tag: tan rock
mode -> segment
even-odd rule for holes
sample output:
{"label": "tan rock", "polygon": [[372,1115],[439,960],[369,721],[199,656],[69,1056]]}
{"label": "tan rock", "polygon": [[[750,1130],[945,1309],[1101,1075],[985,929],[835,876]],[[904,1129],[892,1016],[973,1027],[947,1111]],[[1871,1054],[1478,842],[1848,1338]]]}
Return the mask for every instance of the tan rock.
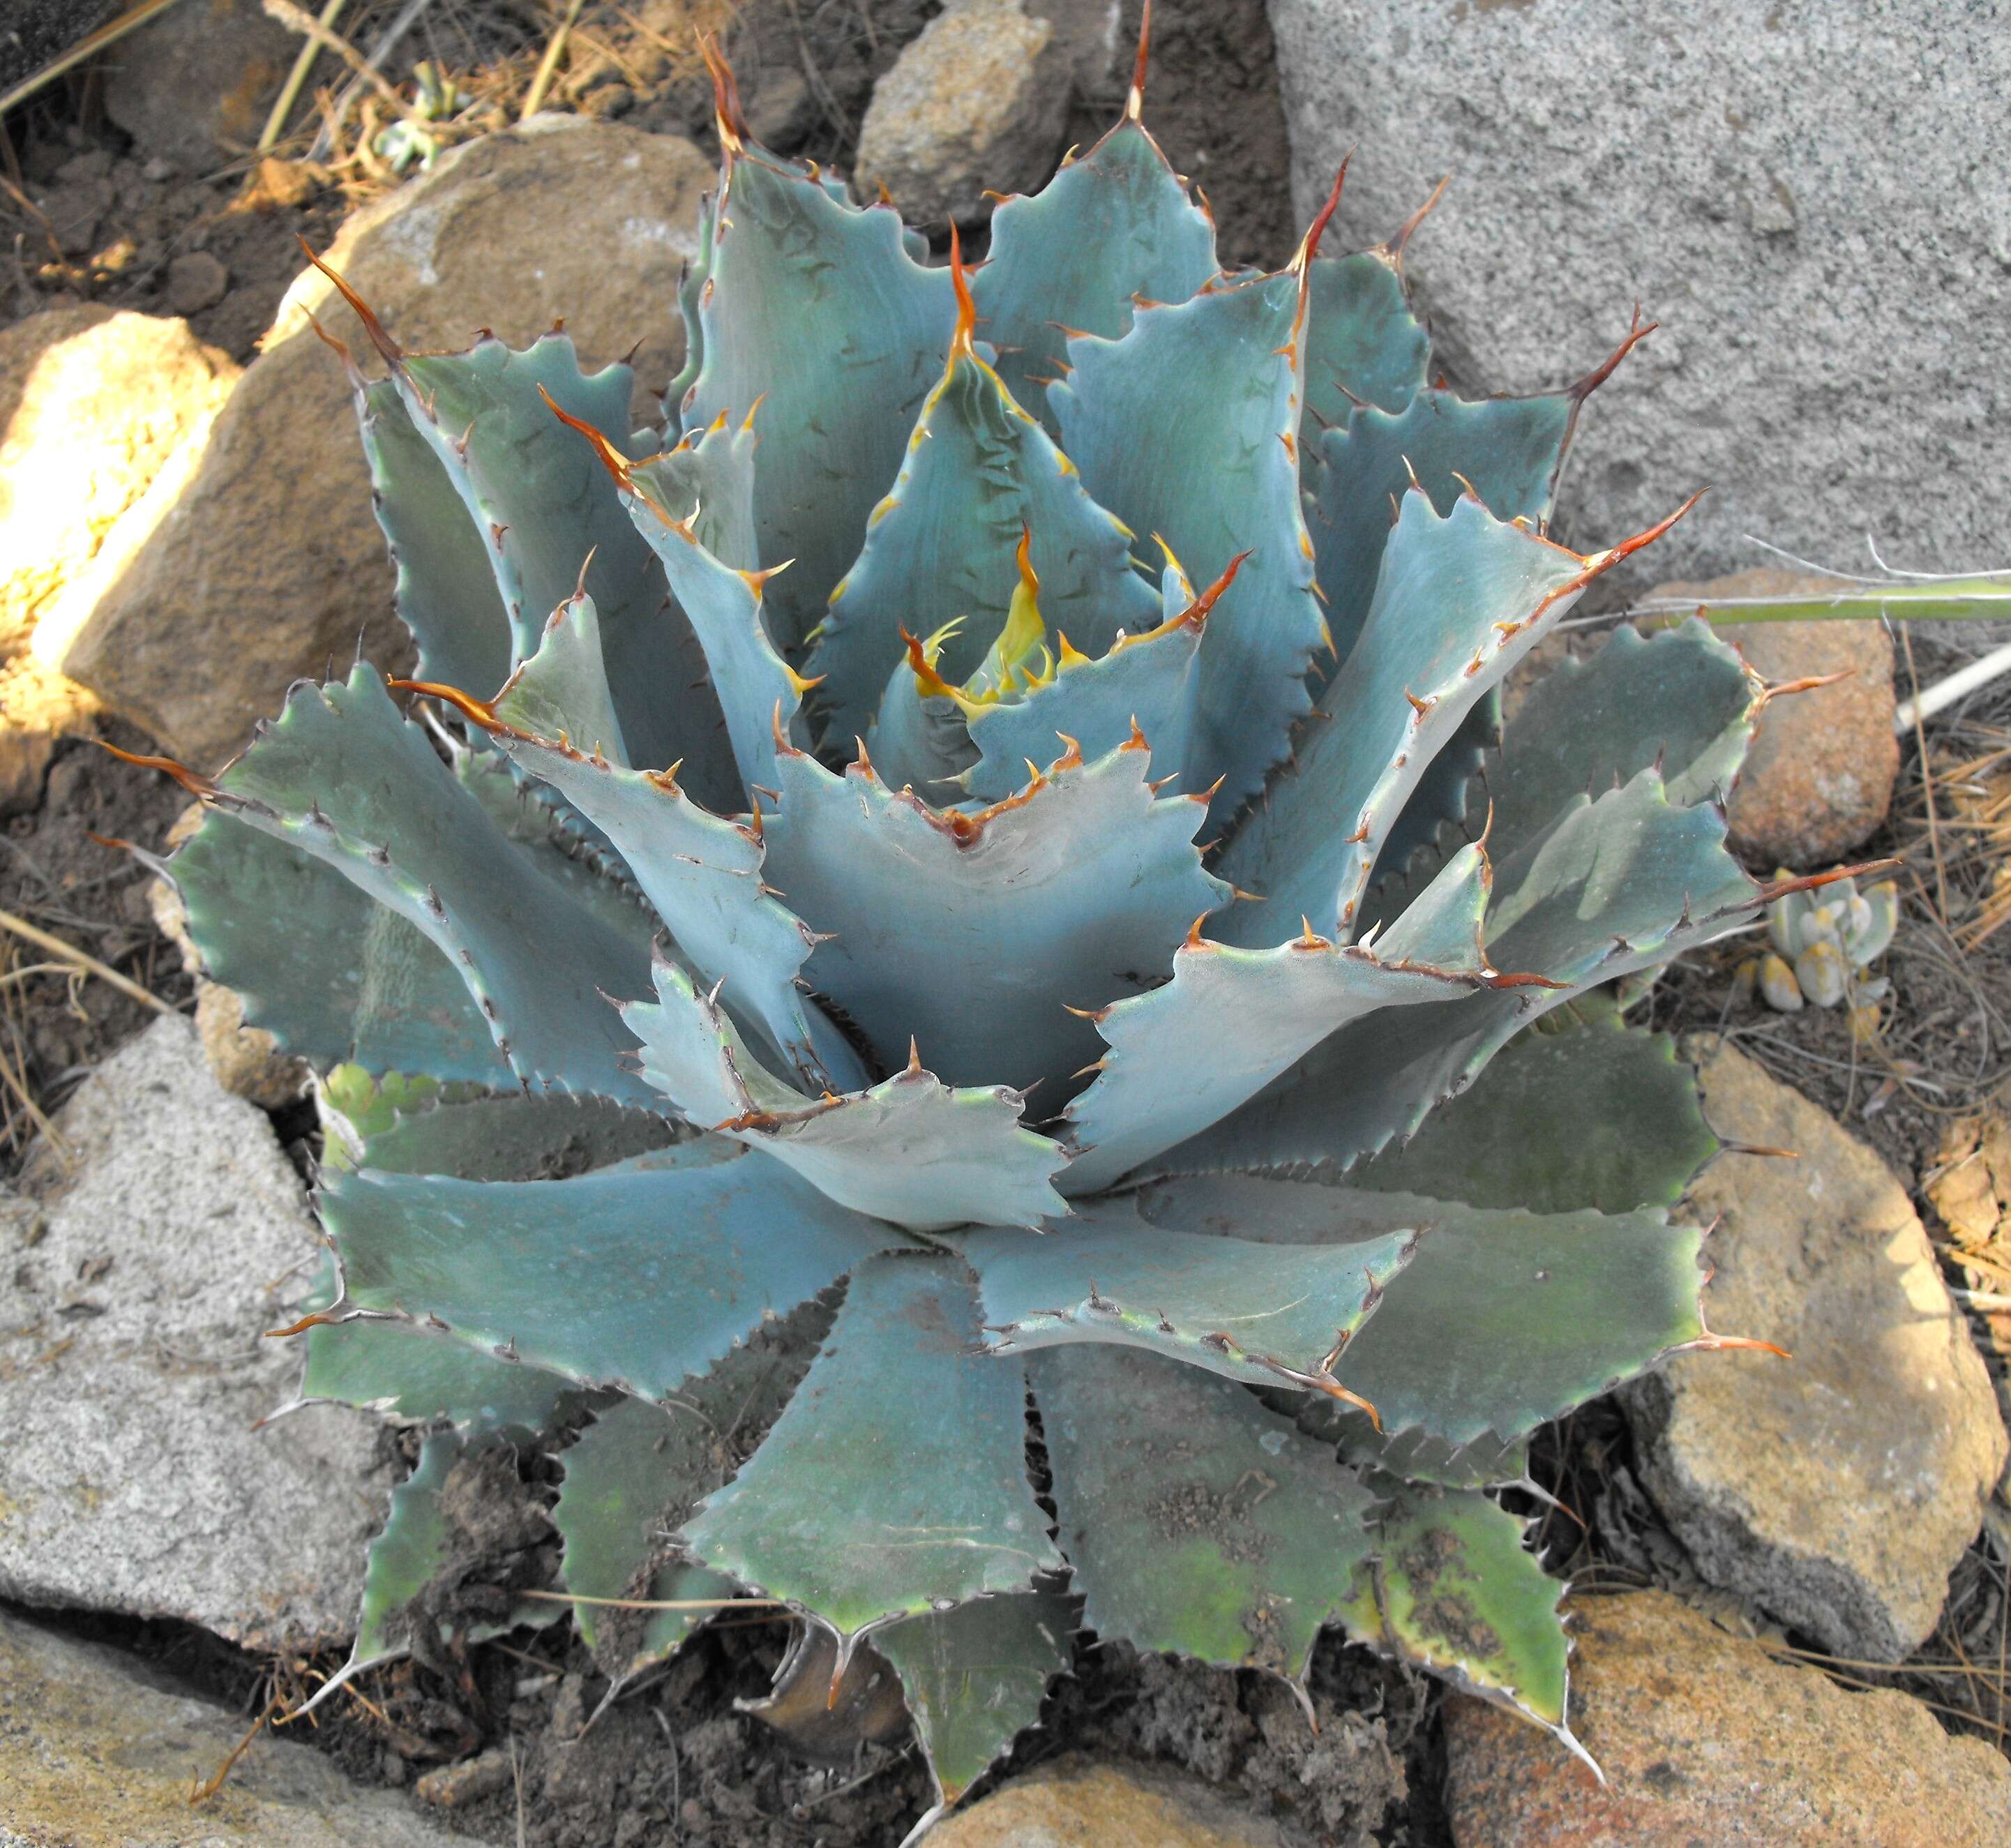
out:
{"label": "tan rock", "polygon": [[1457,1848],[1998,1848],[2011,1836],[2011,1764],[1981,1739],[1947,1735],[1926,1707],[1897,1691],[1849,1692],[1813,1668],[1781,1663],[1757,1643],[1731,1636],[1665,1593],[1574,1600],[1573,1727],[1608,1779],[1604,1789],[1547,1733],[1479,1700],[1458,1696],[1447,1706],[1447,1806]]}
{"label": "tan rock", "polygon": [[930,1838],[934,1848],[1286,1848],[1285,1839],[1271,1822],[1227,1804],[1205,1784],[1152,1766],[1102,1762],[1073,1754],[1040,1767],[940,1825]]}
{"label": "tan rock", "polygon": [[[1728,809],[1735,849],[1770,870],[1778,863],[1807,870],[1839,860],[1878,829],[1888,812],[1899,760],[1892,639],[1881,623],[1863,621],[1742,623],[1724,632],[1757,671],[1775,685],[1841,673],[1850,676],[1838,683],[1774,700],[1766,709]],[[1789,595],[1821,589],[1830,580],[1760,568],[1707,582],[1667,584],[1651,593],[1651,596],[1709,599]]]}
{"label": "tan rock", "polygon": [[1719,1220],[1703,1254],[1717,1268],[1705,1303],[1714,1329],[1780,1344],[1793,1358],[1739,1351],[1682,1355],[1623,1395],[1640,1449],[1643,1480],[1709,1581],[1740,1593],[1845,1656],[1895,1661],[1912,1652],[1935,1627],[1952,1567],[1977,1533],[2006,1457],[2007,1438],[1984,1366],[1951,1300],[1908,1194],[1877,1156],[1821,1110],[1734,1049],[1696,1042],[1707,1116],[1721,1136],[1757,1147],[1796,1151],[1796,1159],[1725,1154],[1691,1188],[1690,1208],[1702,1221]]}
{"label": "tan rock", "polygon": [[228,164],[233,155],[251,148],[297,51],[300,39],[264,12],[258,0],[183,0],[114,47],[105,61],[104,104],[106,113],[148,154],[173,162],[191,176],[205,176]]}
{"label": "tan rock", "polygon": [[1046,18],[1029,17],[1018,0],[952,0],[876,84],[861,132],[857,162],[860,184],[867,194],[884,184],[909,223],[924,226],[981,220],[990,210],[984,191],[1032,192],[1046,181],[1061,151],[1070,94],[1071,49]]}
{"label": "tan rock", "polygon": [[[296,678],[347,664],[358,646],[386,668],[408,660],[343,369],[311,331],[308,311],[348,338],[351,321],[324,277],[308,270],[288,293],[255,360],[215,424],[198,468],[145,551],[45,655],[193,765],[212,770],[237,751]],[[485,325],[513,343],[525,344],[563,316],[589,364],[621,359],[638,343],[638,383],[659,389],[667,382],[681,340],[674,296],[683,259],[693,251],[699,196],[714,177],[710,163],[686,141],[557,115],[454,149],[433,170],[348,220],[327,255],[408,347],[459,347]]]}
{"label": "tan rock", "polygon": [[196,340],[184,322],[88,305],[42,312],[0,332],[0,649],[16,648],[109,545],[115,555],[133,549],[154,507],[142,506],[151,489],[187,444],[202,441],[240,372],[226,355]]}
{"label": "tan rock", "polygon": [[307,1744],[266,1733],[253,1741],[219,1791],[198,1808],[189,1802],[190,1789],[208,1781],[246,1732],[244,1715],[182,1691],[108,1649],[56,1635],[0,1611],[0,1843],[47,1848],[450,1848],[466,1838],[447,1835],[421,1817],[400,1793],[352,1783],[332,1757]]}

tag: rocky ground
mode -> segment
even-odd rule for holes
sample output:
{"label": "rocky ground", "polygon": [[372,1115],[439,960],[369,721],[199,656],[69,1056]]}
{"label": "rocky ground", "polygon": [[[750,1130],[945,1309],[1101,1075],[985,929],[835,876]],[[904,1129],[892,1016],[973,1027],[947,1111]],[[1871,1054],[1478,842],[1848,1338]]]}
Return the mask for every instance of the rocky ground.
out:
{"label": "rocky ground", "polygon": [[[159,848],[183,802],[173,785],[115,764],[91,739],[218,764],[294,678],[357,648],[395,661],[400,639],[341,375],[305,322],[329,291],[302,270],[297,239],[326,248],[410,341],[458,343],[480,322],[522,340],[562,314],[589,359],[639,351],[639,382],[660,390],[679,358],[667,309],[715,150],[692,27],[723,30],[761,137],[881,180],[943,242],[952,213],[984,237],[973,174],[1034,176],[1118,106],[1137,9],[1084,1],[588,1],[552,60],[538,125],[516,126],[565,10],[533,0],[354,0],[340,28],[367,52],[411,12],[383,68],[409,102],[415,61],[435,59],[465,94],[433,169],[400,181],[386,98],[325,58],[270,155],[254,144],[299,39],[246,0],[186,0],[5,117],[9,261],[0,283],[0,1843],[714,1844],[893,1844],[927,1804],[924,1768],[901,1742],[814,1764],[735,1707],[766,1693],[785,1636],[763,1620],[718,1621],[657,1679],[615,1704],[564,1627],[521,1631],[450,1663],[380,1668],[282,1739],[271,1725],[342,1661],[368,1534],[410,1449],[358,1414],[290,1412],[290,1362],[259,1337],[309,1280],[312,1116],[298,1083],[182,965],[119,839]],[[1738,986],[1739,943],[1671,970],[1635,1017],[1683,1036],[1727,1150],[1697,1181],[1692,1209],[1716,1222],[1714,1325],[1779,1342],[1797,1358],[1701,1355],[1583,1412],[1538,1446],[1543,1547],[1576,1585],[1576,1728],[1608,1775],[1605,1789],[1520,1723],[1334,1644],[1315,1658],[1313,1732],[1294,1701],[1256,1679],[1087,1648],[989,1795],[934,1838],[955,1845],[1133,1838],[1186,1843],[1970,1843],[2011,1836],[2011,1513],[2003,1488],[2011,1283],[2011,693],[1984,692],[1897,741],[1894,702],[1985,644],[1831,623],[1741,634],[1770,681],[1849,676],[1774,703],[1731,814],[1756,867],[1896,856],[1905,904],[1876,1030],[1836,1010],[1776,1014]],[[1214,203],[1226,261],[1277,262],[1295,238],[1283,109],[1261,0],[1161,0],[1151,123]],[[549,1550],[550,1467],[527,1457],[517,1480],[488,1485],[486,1567],[523,1570]],[[0,87],[50,54],[62,33],[32,7],[17,45],[0,34]]]}

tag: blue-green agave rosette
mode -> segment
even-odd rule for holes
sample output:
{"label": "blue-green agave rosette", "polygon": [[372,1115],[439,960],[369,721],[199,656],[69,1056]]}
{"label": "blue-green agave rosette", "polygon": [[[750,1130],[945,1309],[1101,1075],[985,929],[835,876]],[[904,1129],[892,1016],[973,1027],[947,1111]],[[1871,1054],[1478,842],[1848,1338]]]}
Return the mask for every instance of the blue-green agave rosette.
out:
{"label": "blue-green agave rosette", "polygon": [[208,814],[169,863],[205,966],[289,1051],[338,1067],[319,1209],[336,1260],[323,1306],[305,1323],[306,1395],[372,1405],[433,1432],[375,1556],[356,1666],[400,1647],[402,1610],[443,1556],[438,1486],[462,1451],[564,1424],[564,1589],[581,1599],[654,1599],[635,1617],[582,1601],[579,1628],[618,1677],[662,1659],[718,1600],[763,1597],[895,1665],[945,1803],[1032,1723],[1073,1630],[1303,1682],[1322,1628],[1424,1665],[1569,1738],[1560,1593],[1492,1491],[1522,1480],[1536,1428],[1678,1351],[1707,1346],[1697,1230],[1668,1216],[1714,1141],[1668,1041],[1567,1002],[1752,919],[1768,896],[1727,853],[1723,809],[1766,689],[1702,624],[1610,642],[1541,681],[1504,730],[1500,689],[1596,577],[1653,534],[1581,556],[1547,536],[1555,489],[1589,380],[1548,394],[1468,400],[1437,384],[1393,245],[1333,256],[1313,230],[1276,273],[1223,272],[1209,219],[1143,126],[1139,105],[1035,195],[1001,202],[982,265],[930,267],[894,210],[751,143],[721,79],[722,171],[682,299],[688,353],[666,430],[629,433],[628,369],[582,373],[568,337],[411,354],[358,306],[388,371],[355,397],[418,673],[306,684],[202,795]]}

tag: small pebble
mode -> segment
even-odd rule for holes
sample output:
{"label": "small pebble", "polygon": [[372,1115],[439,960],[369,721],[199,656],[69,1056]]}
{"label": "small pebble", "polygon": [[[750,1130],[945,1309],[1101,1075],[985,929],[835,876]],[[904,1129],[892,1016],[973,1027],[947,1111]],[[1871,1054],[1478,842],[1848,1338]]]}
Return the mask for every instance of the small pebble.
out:
{"label": "small pebble", "polygon": [[223,263],[208,251],[194,251],[176,257],[168,267],[167,291],[169,305],[176,314],[184,316],[202,312],[221,301],[229,289],[230,275]]}
{"label": "small pebble", "polygon": [[510,1752],[505,1747],[493,1747],[474,1758],[432,1770],[418,1779],[414,1793],[422,1802],[449,1810],[461,1807],[511,1785],[515,1776]]}

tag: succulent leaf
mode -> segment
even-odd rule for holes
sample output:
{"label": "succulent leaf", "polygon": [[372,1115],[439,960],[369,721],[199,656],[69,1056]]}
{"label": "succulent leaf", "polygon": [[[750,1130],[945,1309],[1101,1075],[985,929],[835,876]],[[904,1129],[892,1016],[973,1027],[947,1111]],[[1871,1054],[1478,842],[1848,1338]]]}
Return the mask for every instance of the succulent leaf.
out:
{"label": "succulent leaf", "polygon": [[[563,1455],[564,1480],[551,1519],[563,1541],[562,1570],[567,1590],[586,1600],[635,1596],[639,1582],[647,1587],[640,1595],[669,1601],[731,1598],[738,1592],[732,1581],[701,1568],[674,1565],[646,1579],[649,1568],[661,1561],[667,1513],[673,1526],[719,1478],[718,1437],[721,1421],[729,1426],[740,1408],[717,1388],[724,1375],[739,1387],[742,1399],[757,1380],[734,1355],[704,1380],[689,1383],[674,1403],[661,1406],[626,1396],[600,1412]],[[664,1610],[646,1612],[640,1636],[610,1666],[624,1679],[667,1655],[709,1615],[703,1611]],[[575,1622],[586,1647],[598,1651],[608,1626],[600,1607],[585,1602],[575,1608]],[[774,1357],[760,1355],[760,1362],[772,1369]]]}
{"label": "succulent leaf", "polygon": [[[1182,793],[1201,793],[1205,787],[1186,782],[1181,767],[1190,761],[1199,693],[1198,659],[1207,612],[1185,595],[1164,621],[1118,641],[1096,660],[1064,654],[1052,678],[1013,700],[986,704],[969,716],[966,735],[978,760],[959,767],[962,784],[972,796],[987,802],[1002,799],[1025,784],[1024,764],[1051,753],[1057,740],[1073,739],[1086,757],[1093,760],[1138,735],[1144,738],[1162,774],[1183,775]],[[1166,579],[1185,587],[1169,564]]]}
{"label": "succulent leaf", "polygon": [[1390,503],[1418,488],[1441,518],[1450,517],[1463,499],[1475,498],[1501,522],[1525,520],[1539,531],[1548,521],[1577,403],[1569,394],[1467,401],[1446,390],[1422,390],[1395,414],[1369,405],[1353,408],[1345,421],[1308,440],[1308,524],[1335,646],[1313,675],[1316,696],[1349,661],[1377,589],[1379,569],[1392,536]]}
{"label": "succulent leaf", "polygon": [[298,1397],[306,1402],[329,1401],[372,1409],[399,1423],[432,1426],[442,1422],[478,1441],[492,1434],[516,1440],[531,1441],[550,1428],[578,1396],[578,1388],[568,1379],[393,1324],[358,1321],[319,1326],[307,1330],[307,1358]]}
{"label": "succulent leaf", "polygon": [[936,379],[956,317],[949,272],[921,268],[905,249],[898,214],[881,205],[860,209],[833,197],[824,187],[758,154],[728,150],[723,172],[709,273],[699,298],[700,369],[682,404],[682,428],[702,430],[721,414],[738,423],[765,397],[760,418],[763,454],[756,484],[756,525],[763,568],[793,562],[775,582],[769,619],[776,646],[792,657],[824,615],[828,596],[856,555],[872,510],[894,482],[920,404]]}
{"label": "succulent leaf", "polygon": [[1044,1217],[1066,1211],[1052,1178],[1067,1159],[1059,1146],[1021,1126],[1024,1099],[1001,1087],[951,1089],[915,1063],[877,1085],[843,1096],[806,1097],[761,1069],[719,1006],[678,966],[660,960],[654,971],[657,1002],[626,1004],[622,1015],[642,1043],[642,1072],[698,1128],[714,1130],[762,1151],[801,1174],[837,1203],[899,1226],[932,1230],[976,1220],[1037,1227]]}
{"label": "succulent leaf", "polygon": [[1367,1519],[1376,1497],[1329,1455],[1237,1385],[1159,1355],[1104,1344],[1054,1348],[1028,1362],[1052,1467],[1062,1539],[1086,1600],[1084,1623],[1100,1635],[1225,1667],[1259,1667],[1302,1683],[1319,1629],[1346,1611],[1353,1579],[1372,1550]]}
{"label": "succulent leaf", "polygon": [[941,647],[941,677],[959,686],[975,674],[1002,629],[1022,580],[1016,555],[1026,534],[1045,625],[1091,656],[1103,653],[1118,631],[1152,627],[1159,596],[1129,560],[1130,532],[1085,493],[1081,480],[1046,433],[1013,398],[997,374],[960,334],[952,344],[946,369],[925,401],[895,482],[867,523],[864,547],[836,588],[812,659],[832,746],[843,749],[867,733],[889,677],[906,656],[903,632],[928,636],[956,624]]}
{"label": "succulent leaf", "polygon": [[1643,1206],[1675,1207],[1692,1177],[1721,1146],[1702,1116],[1693,1074],[1668,1036],[1629,1029],[1610,1010],[1561,1032],[1524,1031],[1494,1059],[1471,1088],[1438,1107],[1407,1143],[1388,1148],[1354,1171],[1351,1184],[1375,1191],[1424,1194],[1477,1205],[1551,1213],[1588,1207],[1615,1214]]}
{"label": "succulent leaf", "polygon": [[992,214],[989,260],[973,276],[972,286],[982,333],[997,351],[996,369],[1016,401],[1058,436],[1060,427],[1046,396],[1048,384],[1068,372],[1067,342],[1074,331],[1117,340],[1131,328],[1136,302],[1186,302],[1218,274],[1213,222],[1194,201],[1141,122],[1127,117],[1083,156],[1065,164],[1038,194],[1004,199]]}
{"label": "succulent leaf", "polygon": [[[462,708],[494,734],[504,753],[532,775],[550,785],[606,834],[671,933],[679,952],[708,982],[732,981],[731,1006],[749,1020],[787,1065],[819,1081],[853,1086],[864,1076],[856,1057],[799,991],[796,979],[811,951],[813,935],[765,882],[763,839],[753,828],[710,814],[689,799],[668,773],[628,769],[589,757],[575,746],[505,728],[487,708],[471,704]],[[644,980],[631,980],[604,992],[630,997],[646,992]]]}
{"label": "succulent leaf", "polygon": [[[1420,1228],[1415,1255],[1335,1363],[1351,1390],[1377,1407],[1386,1440],[1417,1429],[1455,1447],[1516,1440],[1574,1405],[1644,1370],[1675,1348],[1703,1338],[1698,1230],[1668,1223],[1657,1209],[1615,1216],[1482,1209],[1450,1201],[1240,1174],[1194,1176],[1154,1184],[1140,1195],[1138,1211],[1149,1223],[1176,1227],[1224,1225],[1255,1241],[1337,1248],[1363,1262],[1389,1234]],[[1332,1415],[1368,1442],[1365,1417],[1336,1401]]]}
{"label": "succulent leaf", "polygon": [[1411,310],[1395,255],[1386,247],[1338,257],[1317,257],[1309,264],[1305,409],[1322,428],[1346,426],[1356,405],[1372,406],[1393,416],[1400,415],[1426,388],[1429,336]]}
{"label": "succulent leaf", "polygon": [[345,1296],[339,1312],[369,1311],[492,1352],[502,1351],[578,1382],[660,1398],[710,1366],[768,1317],[785,1316],[833,1284],[858,1259],[902,1240],[898,1232],[839,1207],[765,1155],[710,1138],[595,1174],[549,1182],[486,1183],[365,1171],[332,1177],[319,1202],[344,1271]]}
{"label": "succulent leaf", "polygon": [[366,384],[357,381],[355,399],[363,444],[372,478],[373,509],[396,567],[397,611],[417,643],[420,676],[486,690],[500,685],[513,664],[514,628],[493,575],[489,546],[470,516],[453,479],[405,411],[396,380],[387,378]]}
{"label": "succulent leaf", "polygon": [[1566,661],[1533,687],[1502,737],[1502,765],[1490,781],[1494,812],[1490,843],[1505,856],[1551,824],[1575,796],[1598,793],[1658,766],[1669,801],[1689,806],[1721,797],[1733,784],[1764,703],[1761,685],[1735,650],[1700,619],[1646,637],[1627,627],[1617,628],[1589,659]]}
{"label": "succulent leaf", "polygon": [[1070,1195],[1094,1192],[1229,1116],[1299,1059],[1354,1021],[1420,1005],[1452,1003],[1472,993],[1490,976],[1480,938],[1489,869],[1480,849],[1465,849],[1376,946],[1344,948],[1311,931],[1274,949],[1246,950],[1191,938],[1176,953],[1169,983],[1104,1009],[1096,1024],[1109,1047],[1096,1080],[1067,1112],[1078,1152],[1061,1184]]}
{"label": "succulent leaf", "polygon": [[[247,824],[316,856],[418,930],[457,967],[522,1081],[644,1102],[648,1093],[617,1062],[632,1046],[598,992],[632,991],[646,975],[648,923],[638,911],[627,931],[578,903],[557,878],[500,831],[415,728],[400,717],[375,670],[360,664],[346,684],[297,687],[282,716],[221,776],[212,799]],[[556,965],[541,945],[564,944],[566,956]]]}
{"label": "succulent leaf", "polygon": [[1070,1634],[1077,1626],[1073,1601],[1052,1592],[1026,1592],[980,1598],[943,1612],[931,1611],[894,1624],[874,1636],[874,1646],[898,1671],[913,1714],[917,1731],[941,1803],[952,1805],[1021,1732],[1037,1723],[1048,1684],[1070,1665]]}
{"label": "succulent leaf", "polygon": [[1761,894],[1724,848],[1724,821],[1717,810],[1670,805],[1652,769],[1591,803],[1580,801],[1544,836],[1497,865],[1486,925],[1487,958],[1497,967],[1538,973],[1561,986],[1486,989],[1418,1014],[1373,1013],[1341,1029],[1237,1111],[1155,1163],[1158,1171],[1350,1163],[1415,1131],[1434,1106],[1463,1089],[1521,1027],[1586,988],[1659,962],[1716,936],[1750,913]]}
{"label": "succulent leaf", "polygon": [[213,808],[168,863],[207,974],[239,993],[247,1021],[273,1034],[283,1049],[322,1065],[354,1058],[372,1067],[423,1070],[447,1078],[497,1083],[508,1074],[486,1019],[456,966],[422,931],[321,858]]}
{"label": "succulent leaf", "polygon": [[977,1314],[967,1271],[956,1261],[897,1255],[867,1259],[854,1268],[845,1301],[819,1357],[759,1451],[683,1529],[682,1541],[699,1561],[811,1615],[845,1643],[892,1619],[1029,1586],[1035,1575],[1061,1568],[1025,1473],[1024,1385],[1016,1367],[971,1363]]}
{"label": "succulent leaf", "polygon": [[1568,1645],[1557,1608],[1564,1587],[1546,1575],[1524,1545],[1524,1523],[1476,1491],[1401,1484],[1380,1477],[1393,1494],[1375,1518],[1378,1555],[1372,1595],[1365,1595],[1349,1618],[1351,1632],[1365,1640],[1379,1639],[1397,1654],[1447,1676],[1472,1693],[1519,1711],[1556,1733],[1582,1757],[1565,1726]]}
{"label": "succulent leaf", "polygon": [[966,1232],[951,1240],[977,1273],[986,1351],[1002,1355],[1072,1344],[1111,1344],[1149,1350],[1251,1385],[1288,1384],[1333,1393],[1333,1358],[1344,1351],[1411,1255],[1415,1234],[1400,1229],[1345,1248],[1270,1244],[1162,1227],[1149,1234],[1130,1196],[1087,1206],[1077,1217],[1036,1239],[1005,1231]]}
{"label": "succulent leaf", "polygon": [[1296,763],[1273,786],[1223,854],[1223,875],[1267,899],[1224,920],[1231,941],[1278,940],[1277,921],[1307,915],[1320,931],[1350,931],[1390,828],[1425,771],[1489,687],[1498,682],[1569,607],[1596,567],[1461,498],[1442,517],[1422,490],[1406,492],[1383,555],[1372,605],[1349,657],[1346,712],[1315,721],[1300,741]]}
{"label": "succulent leaf", "polygon": [[1022,1092],[1045,1078],[1055,1090],[1098,1052],[1095,1028],[1067,1009],[1098,1006],[1165,974],[1192,919],[1223,903],[1228,890],[1202,870],[1192,839],[1205,816],[1199,802],[1151,795],[1145,752],[1119,750],[1091,764],[1065,756],[1020,796],[976,814],[936,812],[913,795],[889,792],[869,767],[855,764],[838,777],[801,753],[779,757],[780,812],[765,824],[768,872],[807,924],[822,934],[807,971],[814,985],[844,1010],[888,1069],[904,1065],[912,1038],[928,1067],[949,1084],[1002,1084]]}
{"label": "succulent leaf", "polygon": [[1089,493],[1135,534],[1160,536],[1198,582],[1212,582],[1241,553],[1251,555],[1211,614],[1201,640],[1196,731],[1182,772],[1191,790],[1205,790],[1223,778],[1214,799],[1218,819],[1233,816],[1262,787],[1266,774],[1287,753],[1289,728],[1310,708],[1303,677],[1326,629],[1313,589],[1313,550],[1301,509],[1297,447],[1301,415],[1299,344],[1304,308],[1301,275],[1290,269],[1215,288],[1179,304],[1140,308],[1121,339],[1080,336],[1069,341],[1070,376],[1048,390],[1063,442]]}

